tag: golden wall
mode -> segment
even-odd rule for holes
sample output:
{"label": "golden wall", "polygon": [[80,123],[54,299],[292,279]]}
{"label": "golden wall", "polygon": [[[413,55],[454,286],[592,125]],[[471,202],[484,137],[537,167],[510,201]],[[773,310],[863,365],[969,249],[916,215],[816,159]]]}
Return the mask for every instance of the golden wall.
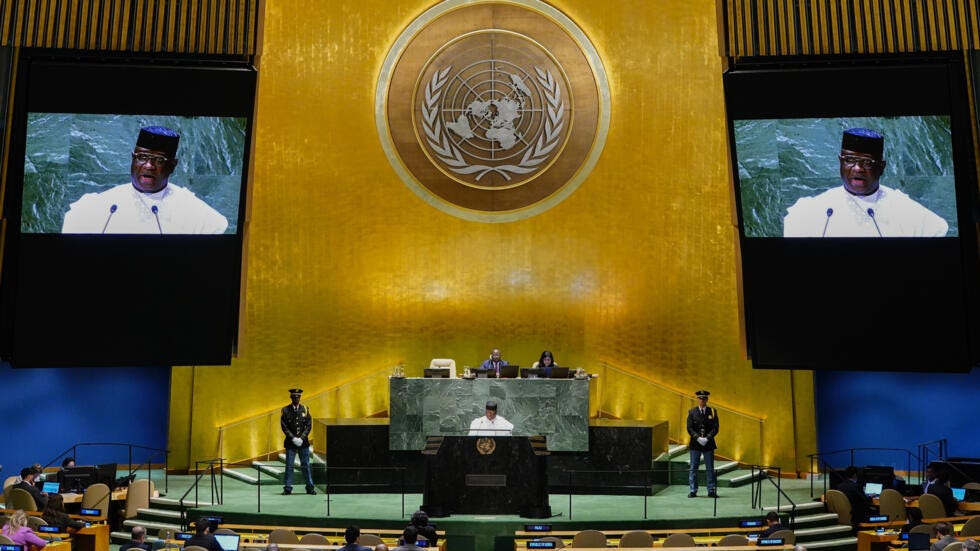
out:
{"label": "golden wall", "polygon": [[[611,122],[605,148],[592,173],[568,199],[547,212],[525,220],[501,224],[467,222],[432,208],[401,183],[382,151],[374,120],[375,88],[385,54],[403,28],[434,3],[430,0],[266,1],[260,40],[260,71],[240,350],[230,367],[176,367],[173,372],[170,434],[171,466],[218,456],[218,427],[285,405],[293,385],[316,393],[371,376],[403,361],[410,375],[418,375],[432,357],[450,357],[473,366],[498,345],[509,361],[529,366],[545,348],[554,351],[558,364],[591,369],[603,363],[686,394],[702,387],[712,390],[712,403],[764,421],[722,424],[719,453],[749,462],[780,465],[787,471],[807,470],[806,454],[816,451],[812,383],[810,372],[756,371],[745,358],[739,324],[737,233],[733,223],[716,2],[711,0],[555,0],[551,3],[585,30],[605,64],[611,92]],[[315,416],[364,416],[382,410],[388,389],[382,384],[353,384],[343,397],[326,393],[312,405]],[[627,418],[664,418],[644,385],[619,384],[611,377],[597,407]],[[260,438],[219,451],[232,458],[259,455],[266,439]],[[763,444],[748,451],[736,444],[748,436]],[[680,418],[683,403],[670,410]]]}

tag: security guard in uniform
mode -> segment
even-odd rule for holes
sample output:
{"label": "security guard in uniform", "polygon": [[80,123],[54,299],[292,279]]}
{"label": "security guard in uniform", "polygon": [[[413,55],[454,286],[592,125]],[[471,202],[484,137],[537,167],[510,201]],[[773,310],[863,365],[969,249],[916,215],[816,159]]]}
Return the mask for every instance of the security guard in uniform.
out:
{"label": "security guard in uniform", "polygon": [[689,484],[690,492],[688,497],[696,497],[698,488],[697,470],[703,454],[707,478],[708,496],[714,498],[718,497],[716,491],[717,485],[716,474],[714,470],[714,451],[717,447],[715,441],[719,428],[717,410],[711,408],[706,405],[710,393],[706,390],[698,390],[695,394],[699,405],[689,410],[687,420],[687,431],[691,437],[689,445],[690,455]]}
{"label": "security guard in uniform", "polygon": [[305,479],[306,493],[310,495],[316,495],[309,461],[310,453],[310,446],[309,435],[312,429],[312,418],[309,410],[306,406],[299,404],[303,389],[294,388],[289,390],[291,400],[291,404],[281,408],[281,428],[285,436],[284,445],[286,452],[286,466],[283,495],[290,495],[292,491],[292,478],[295,458],[298,451],[301,467]]}

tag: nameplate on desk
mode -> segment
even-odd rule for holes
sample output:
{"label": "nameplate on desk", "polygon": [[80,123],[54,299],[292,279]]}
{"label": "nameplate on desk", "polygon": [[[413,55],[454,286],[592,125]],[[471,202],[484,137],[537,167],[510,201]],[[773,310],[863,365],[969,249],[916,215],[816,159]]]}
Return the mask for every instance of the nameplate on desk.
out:
{"label": "nameplate on desk", "polygon": [[526,524],[524,528],[525,532],[549,532],[553,529],[551,524]]}
{"label": "nameplate on desk", "polygon": [[8,544],[0,544],[0,551],[24,551],[24,545]]}
{"label": "nameplate on desk", "polygon": [[80,514],[86,516],[101,516],[101,509],[89,508],[81,508]]}
{"label": "nameplate on desk", "polygon": [[544,541],[532,540],[527,542],[526,547],[528,549],[556,549],[557,542],[553,541]]}
{"label": "nameplate on desk", "polygon": [[759,538],[756,543],[759,546],[779,546],[784,545],[784,538]]}
{"label": "nameplate on desk", "polygon": [[878,516],[871,516],[868,518],[868,522],[871,523],[888,522],[889,518],[887,515],[882,515]]}
{"label": "nameplate on desk", "polygon": [[60,529],[58,526],[50,525],[41,525],[38,527],[38,531],[44,533],[59,533]]}
{"label": "nameplate on desk", "polygon": [[194,535],[193,533],[185,532],[177,532],[175,535],[175,539],[182,540],[189,540]]}
{"label": "nameplate on desk", "polygon": [[465,486],[503,487],[507,485],[507,476],[499,474],[467,474],[465,477]]}
{"label": "nameplate on desk", "polygon": [[759,527],[763,527],[763,521],[758,519],[754,520],[741,520],[738,525],[742,528]]}

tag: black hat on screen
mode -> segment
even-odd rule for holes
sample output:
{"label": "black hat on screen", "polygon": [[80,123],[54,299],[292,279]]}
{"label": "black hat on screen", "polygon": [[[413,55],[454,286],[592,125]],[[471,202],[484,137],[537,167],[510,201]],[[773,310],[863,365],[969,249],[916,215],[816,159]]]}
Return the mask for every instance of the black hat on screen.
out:
{"label": "black hat on screen", "polygon": [[880,159],[883,152],[883,136],[879,133],[873,130],[862,128],[853,128],[844,131],[842,140],[841,149],[868,154]]}
{"label": "black hat on screen", "polygon": [[141,128],[138,137],[136,145],[147,149],[164,152],[169,157],[175,157],[179,142],[180,136],[173,130],[169,128],[161,126],[147,126]]}

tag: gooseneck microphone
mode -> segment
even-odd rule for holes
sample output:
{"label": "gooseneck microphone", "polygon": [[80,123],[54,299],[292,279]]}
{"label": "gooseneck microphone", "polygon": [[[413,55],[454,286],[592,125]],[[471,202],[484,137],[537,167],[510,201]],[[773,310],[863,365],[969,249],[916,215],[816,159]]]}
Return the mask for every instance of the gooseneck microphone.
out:
{"label": "gooseneck microphone", "polygon": [[883,236],[878,225],[875,217],[875,213],[873,209],[869,207],[867,210],[868,215],[870,216],[873,222],[877,232],[878,232],[879,238],[883,238]]}
{"label": "gooseneck microphone", "polygon": [[109,209],[109,213],[107,218],[105,222],[101,233],[104,234],[111,219],[117,209],[117,204],[112,204]]}
{"label": "gooseneck microphone", "polygon": [[828,208],[826,211],[826,218],[825,223],[821,237],[825,237],[828,225],[829,225],[829,221],[834,212],[832,208]]}
{"label": "gooseneck microphone", "polygon": [[161,235],[163,234],[158,213],[159,210],[157,205],[152,205],[151,210],[155,217],[159,232]]}

